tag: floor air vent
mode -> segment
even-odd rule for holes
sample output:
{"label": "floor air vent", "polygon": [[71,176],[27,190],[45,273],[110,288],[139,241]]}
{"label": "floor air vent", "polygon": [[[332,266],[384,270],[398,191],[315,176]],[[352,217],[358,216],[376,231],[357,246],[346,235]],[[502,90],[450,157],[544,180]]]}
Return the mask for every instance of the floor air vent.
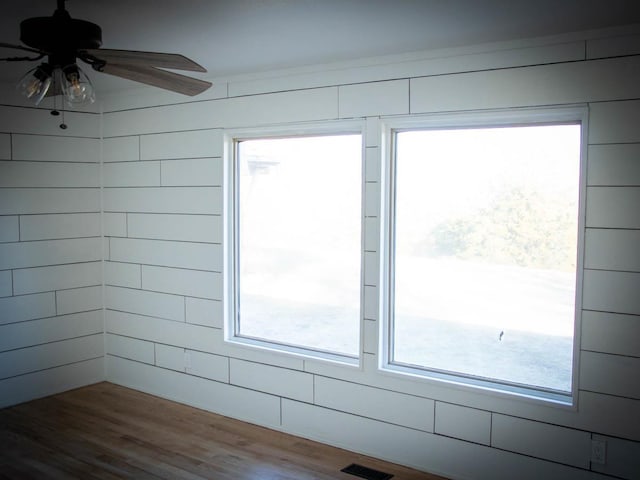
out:
{"label": "floor air vent", "polygon": [[372,469],[361,465],[355,464],[351,464],[340,471],[346,473],[353,475],[369,480],[387,480],[392,479],[393,475]]}

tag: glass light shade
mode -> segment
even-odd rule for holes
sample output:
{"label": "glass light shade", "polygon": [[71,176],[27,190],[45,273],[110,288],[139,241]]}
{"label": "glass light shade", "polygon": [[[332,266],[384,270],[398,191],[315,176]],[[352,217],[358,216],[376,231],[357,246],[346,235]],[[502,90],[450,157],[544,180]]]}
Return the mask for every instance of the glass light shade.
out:
{"label": "glass light shade", "polygon": [[46,95],[52,83],[52,71],[49,65],[44,63],[30,70],[21,78],[16,88],[27,98],[38,105]]}
{"label": "glass light shade", "polygon": [[62,91],[65,98],[69,104],[73,106],[91,103],[95,102],[95,92],[92,83],[86,75],[76,64],[66,66],[62,70]]}

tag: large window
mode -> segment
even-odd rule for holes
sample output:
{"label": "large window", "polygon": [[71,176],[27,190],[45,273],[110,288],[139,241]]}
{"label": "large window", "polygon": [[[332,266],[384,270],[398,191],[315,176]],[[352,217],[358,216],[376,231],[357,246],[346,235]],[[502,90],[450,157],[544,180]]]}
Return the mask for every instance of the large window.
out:
{"label": "large window", "polygon": [[359,134],[234,139],[235,150],[233,159],[234,211],[232,311],[231,339],[264,347],[322,356],[357,357],[360,349],[360,297],[362,166],[362,140]]}
{"label": "large window", "polygon": [[473,124],[447,128],[415,127],[391,130],[390,232],[387,339],[387,366],[411,373],[508,391],[531,393],[552,399],[570,399],[573,389],[574,339],[576,313],[581,177],[581,120],[577,118],[573,121],[483,125]]}

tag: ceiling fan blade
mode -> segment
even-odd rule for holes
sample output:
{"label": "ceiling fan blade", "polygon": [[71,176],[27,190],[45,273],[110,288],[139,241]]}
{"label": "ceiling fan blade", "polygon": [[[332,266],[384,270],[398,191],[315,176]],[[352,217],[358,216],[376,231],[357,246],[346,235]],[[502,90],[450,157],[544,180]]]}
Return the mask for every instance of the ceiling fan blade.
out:
{"label": "ceiling fan blade", "polygon": [[194,96],[201,93],[211,87],[212,83],[203,80],[197,79],[147,66],[110,64],[107,64],[98,71],[112,75],[168,90],[178,93],[190,96]]}
{"label": "ceiling fan blade", "polygon": [[16,49],[25,51],[38,54],[44,54],[46,53],[39,50],[26,47],[20,45],[16,45],[7,43],[4,43],[0,42],[0,48],[5,48]]}
{"label": "ceiling fan blade", "polygon": [[151,52],[145,52],[124,50],[102,49],[90,49],[79,52],[81,58],[84,53],[101,60],[103,60],[109,64],[130,65],[182,70],[200,72],[206,73],[206,69],[192,60],[182,55],[178,54]]}

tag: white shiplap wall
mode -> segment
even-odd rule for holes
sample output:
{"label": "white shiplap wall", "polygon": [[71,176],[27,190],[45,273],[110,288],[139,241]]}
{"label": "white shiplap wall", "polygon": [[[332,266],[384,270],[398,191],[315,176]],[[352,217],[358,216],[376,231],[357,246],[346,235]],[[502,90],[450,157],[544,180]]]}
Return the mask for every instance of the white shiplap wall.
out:
{"label": "white shiplap wall", "polygon": [[[136,107],[115,98],[104,115],[105,207],[109,243],[106,282],[107,378],[112,381],[227,415],[373,455],[458,479],[560,478],[564,479],[639,478],[640,454],[640,264],[638,253],[640,218],[640,36],[620,38],[545,40],[420,57],[407,57],[359,66],[299,72],[218,83],[206,99],[183,104],[163,95],[158,101],[139,96]],[[380,215],[380,118],[399,115],[561,105],[588,104],[590,113],[584,304],[581,350],[580,388],[577,411],[467,390],[393,377],[377,373]],[[247,349],[223,343],[222,331],[223,138],[226,129],[328,121],[349,118],[365,119],[365,147],[363,369],[358,369]],[[590,462],[591,437],[607,440],[608,464],[599,466]]]}
{"label": "white shiplap wall", "polygon": [[69,130],[58,129],[60,121],[43,110],[13,106],[0,106],[0,407],[51,394],[104,379],[104,338],[103,329],[101,219],[99,179],[100,133],[100,116],[94,113],[66,113]]}
{"label": "white shiplap wall", "polygon": [[[108,379],[243,419],[332,443],[458,478],[510,478],[546,474],[554,478],[597,478],[596,470],[631,479],[638,471],[639,432],[640,398],[637,385],[639,329],[637,236],[639,109],[637,102],[640,60],[637,56],[591,60],[583,52],[597,51],[601,58],[635,38],[540,46],[497,52],[430,60],[409,61],[371,72],[371,67],[312,75],[304,74],[220,85],[207,101],[116,111],[105,115],[105,207],[111,227],[107,275]],[[589,103],[590,115],[585,288],[579,406],[577,412],[382,376],[376,374],[379,228],[379,117],[402,114],[569,104]],[[222,342],[222,133],[227,128],[365,117],[366,123],[364,370],[357,370],[243,349]],[[591,436],[608,440],[609,463],[603,466],[589,463]],[[474,65],[478,72],[457,73],[440,70]],[[498,63],[503,70],[490,71]]]}
{"label": "white shiplap wall", "polygon": [[[76,128],[63,134],[45,111],[14,107],[0,107],[0,398],[3,406],[102,379],[104,340],[108,380],[227,415],[459,479],[573,479],[638,478],[640,470],[640,302],[640,263],[636,249],[640,218],[640,35],[615,37],[592,33],[395,57],[218,81],[211,91],[188,102],[171,94],[143,90],[107,100],[100,130],[98,114],[76,113],[66,117]],[[571,410],[439,384],[414,381],[377,373],[381,170],[380,119],[398,115],[578,104],[590,106],[584,286],[578,409]],[[248,349],[223,342],[223,140],[226,129],[331,121],[348,118],[365,119],[363,369],[353,368]],[[590,463],[591,438],[607,441],[607,465]],[[101,301],[105,303],[103,336]]]}

